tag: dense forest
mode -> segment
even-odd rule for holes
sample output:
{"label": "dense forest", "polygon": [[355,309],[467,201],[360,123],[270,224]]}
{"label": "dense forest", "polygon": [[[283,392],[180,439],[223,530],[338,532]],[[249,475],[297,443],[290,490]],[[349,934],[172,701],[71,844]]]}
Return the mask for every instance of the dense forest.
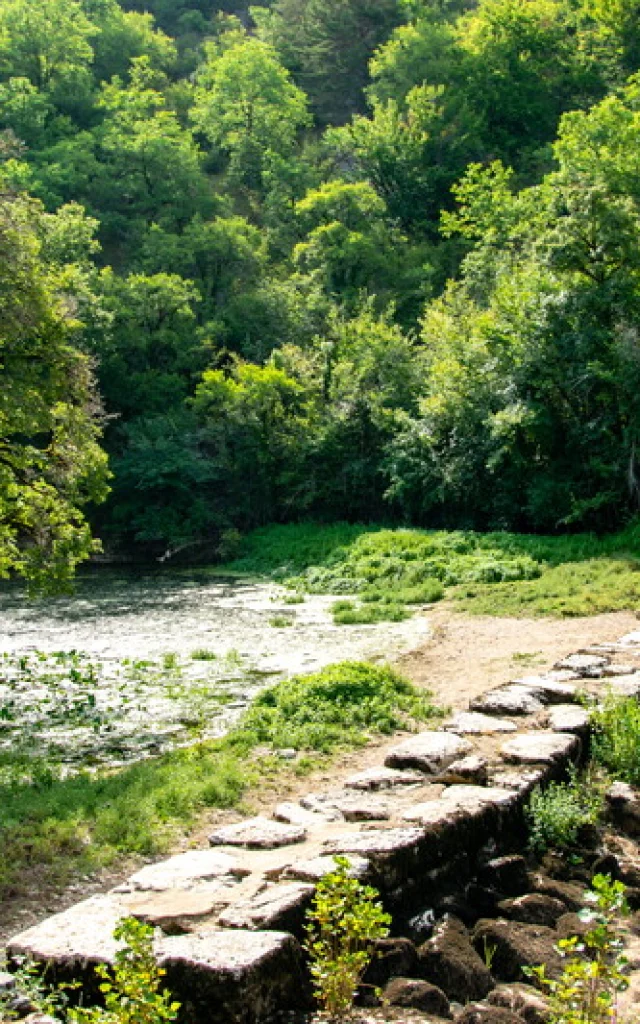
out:
{"label": "dense forest", "polygon": [[616,528],[635,512],[640,491],[640,3],[634,0],[280,0],[250,8],[222,0],[1,0],[0,25],[0,574],[14,569],[34,580],[64,577],[93,547],[86,519],[110,551],[138,551],[152,558],[203,547],[228,558],[240,530],[304,518],[537,531]]}

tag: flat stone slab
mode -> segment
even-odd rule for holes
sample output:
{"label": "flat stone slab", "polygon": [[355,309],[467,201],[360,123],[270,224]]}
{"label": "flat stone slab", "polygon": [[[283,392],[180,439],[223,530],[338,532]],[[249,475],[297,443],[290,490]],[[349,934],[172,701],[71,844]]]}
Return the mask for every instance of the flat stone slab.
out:
{"label": "flat stone slab", "polygon": [[283,846],[299,843],[305,840],[308,831],[303,827],[283,824],[262,816],[258,816],[238,823],[222,827],[213,832],[209,837],[209,841],[212,846],[224,845],[237,846],[252,849],[273,849]]}
{"label": "flat stone slab", "polygon": [[166,973],[165,984],[181,1003],[184,1019],[197,1024],[252,1024],[255,1020],[267,1019],[280,1010],[296,1008],[303,1004],[305,987],[300,947],[291,935],[274,931],[220,930],[163,938],[157,945],[157,959]]}
{"label": "flat stone slab", "polygon": [[222,881],[209,883],[208,889],[187,890],[179,888],[160,891],[138,891],[123,896],[123,906],[128,914],[159,928],[170,934],[178,934],[189,931],[204,920],[212,918],[236,898],[235,885],[225,885]]}
{"label": "flat stone slab", "polygon": [[604,668],[603,673],[605,677],[614,676],[621,676],[632,675],[638,671],[638,667],[629,663],[623,664],[619,663],[617,664],[610,664]]}
{"label": "flat stone slab", "polygon": [[402,816],[406,821],[417,821],[426,826],[469,815],[474,815],[488,806],[504,806],[513,804],[517,799],[518,793],[502,787],[489,787],[469,785],[454,785],[446,789],[439,800],[418,804],[407,809]]}
{"label": "flat stone slab", "polygon": [[590,719],[588,711],[581,707],[574,705],[565,705],[559,704],[551,708],[549,712],[548,721],[549,728],[555,732],[571,733],[582,736],[588,731]]}
{"label": "flat stone slab", "polygon": [[531,676],[513,681],[512,685],[523,686],[537,698],[545,704],[562,703],[569,703],[579,700],[579,690],[576,685],[568,682],[561,682],[554,679],[542,676]]}
{"label": "flat stone slab", "polygon": [[288,802],[284,802],[277,805],[273,813],[274,819],[279,822],[292,825],[304,827],[314,827],[330,819],[315,811],[307,810],[298,803]]}
{"label": "flat stone slab", "polygon": [[399,770],[382,766],[369,768],[346,779],[344,784],[345,788],[366,791],[373,791],[398,788],[407,786],[424,784],[424,774],[415,771]]}
{"label": "flat stone slab", "polygon": [[471,752],[473,748],[469,741],[455,734],[443,732],[427,731],[413,736],[391,751],[385,759],[385,765],[390,768],[405,769],[417,769],[429,774],[437,774],[448,767],[451,763]]}
{"label": "flat stone slab", "polygon": [[117,924],[126,914],[121,897],[114,894],[93,896],[60,913],[54,915],[12,938],[7,945],[8,958],[27,957],[41,963],[45,962],[64,966],[71,976],[82,978],[87,973],[93,973],[92,967],[99,963],[112,963],[119,945],[112,936]]}
{"label": "flat stone slab", "polygon": [[337,810],[345,821],[385,821],[391,817],[391,809],[389,803],[379,797],[365,793],[338,792],[323,794],[310,794],[301,798],[302,806]]}
{"label": "flat stone slab", "polygon": [[464,735],[487,735],[495,733],[506,733],[518,731],[516,724],[508,720],[476,712],[459,712],[442,727],[446,730],[455,732]]}
{"label": "flat stone slab", "polygon": [[626,646],[640,646],[640,630],[636,631],[633,631],[623,636],[619,639],[619,643]]}
{"label": "flat stone slab", "polygon": [[[334,857],[326,855],[312,858],[298,862],[287,867],[282,875],[283,879],[293,879],[316,883],[325,875],[335,870],[336,866]],[[365,878],[370,866],[369,859],[351,853],[348,859],[350,863],[348,874],[352,877],[360,879]]]}
{"label": "flat stone slab", "polygon": [[231,876],[239,878],[246,877],[250,872],[241,866],[234,856],[213,850],[192,850],[172,857],[160,862],[146,866],[129,878],[117,891],[138,890],[152,890],[159,891],[178,888],[188,889],[201,883],[226,876]]}
{"label": "flat stone slab", "polygon": [[543,709],[543,702],[536,696],[534,691],[530,691],[522,685],[513,685],[496,688],[474,699],[470,704],[470,710],[489,715],[503,715],[524,716],[537,713]]}
{"label": "flat stone slab", "polygon": [[443,782],[454,784],[459,783],[476,783],[482,785],[486,783],[488,774],[488,762],[486,758],[476,754],[471,754],[452,763],[440,776]]}
{"label": "flat stone slab", "polygon": [[226,909],[219,917],[219,924],[225,927],[254,930],[266,929],[296,933],[301,932],[305,914],[315,890],[315,886],[297,881],[270,886],[263,892],[241,900]]}
{"label": "flat stone slab", "polygon": [[522,798],[528,796],[534,788],[544,782],[547,775],[545,768],[528,768],[523,770],[503,769],[492,772],[490,776],[490,783],[492,787],[504,788],[515,791]]}
{"label": "flat stone slab", "polygon": [[570,758],[579,751],[579,741],[576,736],[562,733],[540,731],[523,733],[505,743],[501,749],[501,753],[505,761],[517,764],[524,764],[543,763],[549,765],[554,765],[558,762]]}
{"label": "flat stone slab", "polygon": [[617,677],[606,681],[613,694],[617,696],[632,697],[636,698],[640,697],[640,674],[634,672],[633,674]]}
{"label": "flat stone slab", "polygon": [[374,859],[378,857],[403,851],[417,849],[424,837],[424,832],[421,828],[399,827],[390,829],[379,829],[354,833],[349,833],[329,839],[323,845],[324,852],[329,855],[342,854],[357,854]]}
{"label": "flat stone slab", "polygon": [[556,664],[555,668],[560,670],[565,669],[577,673],[581,676],[589,678],[598,678],[610,661],[608,657],[600,655],[576,653],[565,658]]}

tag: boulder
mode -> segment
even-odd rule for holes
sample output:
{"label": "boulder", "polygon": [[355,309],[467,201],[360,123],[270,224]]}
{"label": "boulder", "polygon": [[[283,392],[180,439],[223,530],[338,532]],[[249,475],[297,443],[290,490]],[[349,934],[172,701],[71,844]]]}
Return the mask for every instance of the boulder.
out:
{"label": "boulder", "polygon": [[622,676],[612,679],[609,684],[609,688],[614,695],[620,697],[626,697],[638,699],[640,696],[640,674],[636,673],[631,675]]}
{"label": "boulder", "polygon": [[488,861],[479,868],[477,878],[479,883],[487,886],[496,891],[509,896],[518,896],[527,890],[529,886],[529,878],[524,858],[520,855],[514,854],[494,858]]}
{"label": "boulder", "polygon": [[384,987],[393,977],[410,977],[415,975],[418,962],[417,950],[413,943],[407,938],[398,937],[377,940],[374,945],[373,956],[363,976],[363,985],[378,988]]}
{"label": "boulder", "polygon": [[536,892],[551,896],[563,902],[568,910],[577,912],[585,905],[584,898],[584,888],[574,883],[553,879],[542,872],[536,872],[529,875],[529,887]]}
{"label": "boulder", "polygon": [[486,1002],[492,1005],[506,1009],[518,1014],[528,1024],[548,1024],[551,1015],[548,1000],[539,992],[531,986],[519,983],[497,985],[486,998]]}
{"label": "boulder", "polygon": [[616,827],[630,836],[635,837],[640,836],[640,791],[623,782],[616,782],[611,785],[606,794],[606,800],[610,818]]}
{"label": "boulder", "polygon": [[382,1000],[384,1005],[396,1006],[415,1009],[442,1018],[448,1018],[452,1016],[448,999],[440,988],[423,980],[401,977],[396,977],[384,989]]}
{"label": "boulder", "polygon": [[488,760],[480,755],[473,754],[455,761],[439,776],[444,783],[467,783],[478,785],[485,785],[488,777]]}
{"label": "boulder", "polygon": [[580,692],[576,686],[569,682],[563,682],[547,676],[530,676],[513,681],[512,685],[523,686],[536,696],[543,704],[551,704],[571,703],[580,699]]}
{"label": "boulder", "polygon": [[558,938],[554,930],[546,926],[525,924],[497,919],[497,920],[480,920],[473,931],[473,945],[480,955],[491,954],[491,970],[496,979],[506,982],[526,980],[523,968],[544,964],[548,977],[558,977],[563,971],[563,962],[555,947]]}
{"label": "boulder", "polygon": [[561,901],[553,897],[538,893],[531,893],[502,901],[497,904],[497,909],[500,915],[510,920],[532,924],[540,924],[551,928],[555,927],[557,922],[566,912],[566,905]]}
{"label": "boulder", "polygon": [[592,923],[586,922],[582,920],[578,913],[572,912],[567,912],[562,915],[556,923],[556,933],[559,939],[567,939],[576,936],[582,937],[593,927]]}
{"label": "boulder", "polygon": [[368,859],[372,866],[375,884],[388,892],[396,889],[401,886],[409,879],[420,877],[428,847],[423,828],[399,827],[347,833],[327,839],[323,845],[323,853],[327,855],[344,854],[348,855],[355,854]]}
{"label": "boulder", "polygon": [[552,766],[566,763],[575,758],[579,752],[580,743],[577,737],[570,734],[540,731],[522,733],[505,743],[500,750],[505,761],[517,764],[529,764],[540,763]]}
{"label": "boulder", "polygon": [[456,1024],[523,1024],[523,1017],[509,1009],[480,1002],[468,1004],[456,1018]]}
{"label": "boulder", "polygon": [[272,849],[305,841],[307,833],[304,827],[281,824],[261,816],[257,816],[238,823],[222,827],[213,832],[209,837],[209,841],[212,846],[222,845],[237,846],[252,849]]}
{"label": "boulder", "polygon": [[436,926],[433,937],[419,948],[418,953],[420,977],[443,990],[448,998],[463,1002],[482,998],[490,991],[494,984],[490,971],[472,946],[468,933],[463,924],[452,917],[447,917]]}
{"label": "boulder", "polygon": [[472,745],[462,737],[447,732],[426,731],[411,737],[390,752],[384,760],[387,767],[399,769],[416,769],[429,774],[438,774],[459,758],[472,751]]}
{"label": "boulder", "polygon": [[277,822],[306,828],[315,826],[330,819],[323,817],[320,813],[309,811],[297,803],[285,801],[277,805],[273,813],[273,817]]}
{"label": "boulder", "polygon": [[365,793],[342,791],[341,792],[322,794],[311,794],[301,798],[301,804],[308,808],[312,807],[321,813],[325,808],[329,811],[338,811],[342,818],[347,821],[381,821],[388,820],[391,816],[391,811],[389,803],[378,796]]}

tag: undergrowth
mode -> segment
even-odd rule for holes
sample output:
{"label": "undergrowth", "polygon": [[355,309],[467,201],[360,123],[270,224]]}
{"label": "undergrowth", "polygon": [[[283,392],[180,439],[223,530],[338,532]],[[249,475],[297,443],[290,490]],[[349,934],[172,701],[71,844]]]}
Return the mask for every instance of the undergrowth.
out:
{"label": "undergrowth", "polygon": [[602,539],[590,534],[550,537],[495,532],[485,534],[469,531],[433,531],[344,524],[321,525],[305,524],[265,527],[244,537],[236,560],[223,567],[224,571],[268,576],[289,586],[293,592],[342,595],[351,600],[351,607],[336,606],[334,615],[339,623],[362,623],[397,619],[405,606],[431,603],[448,595],[461,609],[475,614],[551,616],[564,617],[640,607],[640,524],[636,521],[625,531]]}
{"label": "undergrowth", "polygon": [[568,782],[552,782],[545,790],[537,786],[532,793],[525,814],[529,830],[529,846],[537,854],[544,853],[547,849],[570,850],[578,847],[582,830],[587,826],[597,824],[604,805],[603,784],[592,770],[581,774],[573,770]]}
{"label": "undergrowth", "polygon": [[19,765],[5,752],[0,772],[0,897],[16,894],[37,875],[40,881],[64,882],[77,873],[87,873],[129,855],[151,856],[168,850],[178,831],[189,827],[205,807],[225,808],[237,805],[249,787],[283,768],[273,752],[285,747],[305,752],[325,754],[339,747],[363,743],[368,737],[426,719],[437,712],[428,697],[391,669],[348,661],[307,676],[300,676],[280,683],[263,692],[233,730],[221,739],[203,742],[114,771],[86,771],[64,777],[59,768],[41,759],[33,761],[20,754]]}
{"label": "undergrowth", "polygon": [[610,694],[592,711],[591,718],[593,732],[591,749],[593,759],[602,766],[615,778],[636,785],[640,785],[640,705],[635,698],[621,698]]}

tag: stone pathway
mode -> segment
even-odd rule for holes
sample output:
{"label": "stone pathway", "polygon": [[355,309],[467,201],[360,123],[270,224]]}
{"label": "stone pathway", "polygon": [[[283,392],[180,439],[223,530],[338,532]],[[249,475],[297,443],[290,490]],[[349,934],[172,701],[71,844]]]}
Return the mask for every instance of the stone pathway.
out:
{"label": "stone pathway", "polygon": [[304,988],[298,940],[302,937],[304,917],[318,879],[333,866],[333,854],[348,854],[354,873],[377,886],[390,909],[405,903],[418,888],[422,898],[452,879],[471,874],[479,850],[521,828],[521,807],[534,786],[560,776],[579,757],[589,720],[579,701],[585,691],[595,696],[608,691],[640,696],[640,631],[567,657],[545,675],[513,679],[472,701],[470,709],[456,714],[439,728],[412,735],[388,750],[382,764],[346,777],[338,787],[275,806],[271,817],[260,816],[215,829],[208,849],[188,851],[140,870],[114,891],[88,899],[13,938],[8,945],[9,956],[27,955],[50,964],[60,979],[77,978],[89,984],[95,963],[112,959],[115,949],[112,933],[117,920],[131,914],[158,927],[157,956],[167,971],[167,982],[195,1022],[234,1019],[249,1022],[279,1007],[295,1007]]}

